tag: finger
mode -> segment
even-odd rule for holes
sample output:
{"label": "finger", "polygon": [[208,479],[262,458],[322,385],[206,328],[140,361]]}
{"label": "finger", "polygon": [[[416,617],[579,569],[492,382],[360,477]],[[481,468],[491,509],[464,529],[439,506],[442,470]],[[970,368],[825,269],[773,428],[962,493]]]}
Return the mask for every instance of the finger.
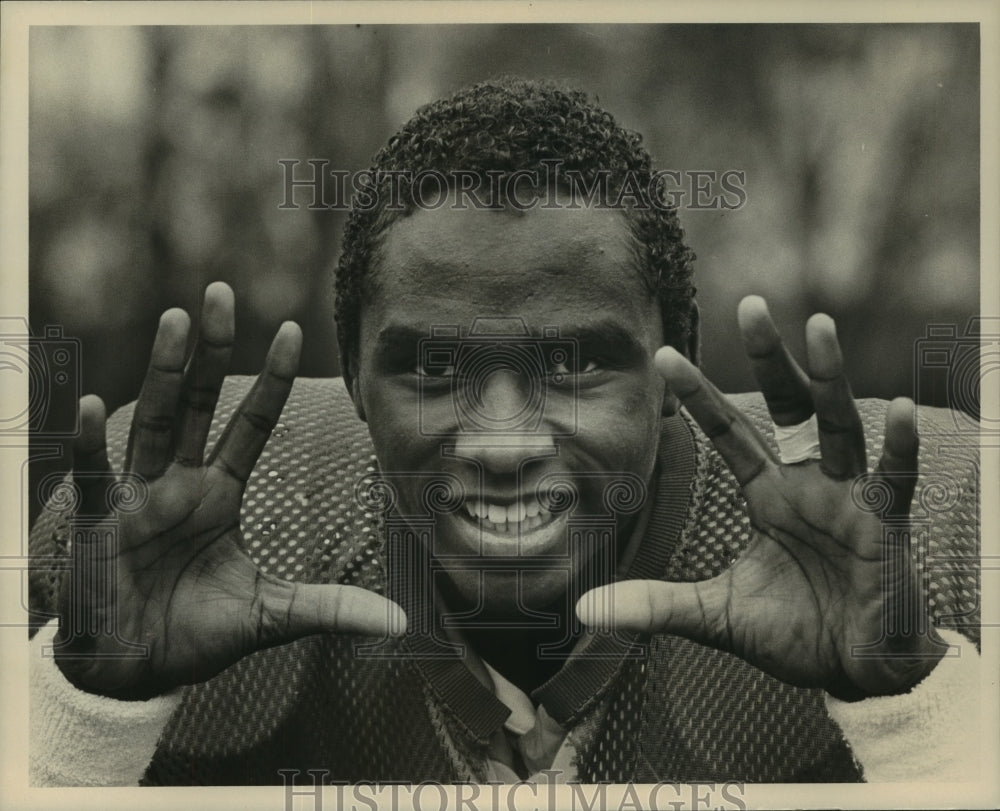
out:
{"label": "finger", "polygon": [[733,650],[735,645],[728,620],[727,574],[711,580],[692,583],[671,583],[649,580],[633,580],[600,587],[584,594],[576,604],[576,613],[582,623],[592,628],[608,630],[614,629],[643,633],[670,633],[713,647],[725,650]]}
{"label": "finger", "polygon": [[774,423],[779,426],[794,426],[806,421],[814,412],[808,377],[788,352],[769,314],[765,300],[758,296],[747,296],[739,304],[737,317],[745,350]]}
{"label": "finger", "polygon": [[301,331],[295,322],[285,322],[276,335],[269,351],[264,369],[232,418],[218,442],[209,463],[220,466],[239,481],[246,483],[279,417],[292,386],[298,366],[302,340]]}
{"label": "finger", "polygon": [[679,398],[722,456],[741,486],[748,484],[775,460],[763,439],[742,413],[695,367],[672,347],[664,347],[657,351],[654,361],[657,368],[664,377],[669,387]]}
{"label": "finger", "polygon": [[185,373],[180,396],[180,410],[177,416],[175,433],[176,441],[175,458],[183,464],[198,465],[202,463],[205,446],[215,409],[232,353],[235,329],[234,316],[234,297],[232,289],[222,282],[216,282],[206,288],[197,345]]}
{"label": "finger", "polygon": [[95,395],[87,395],[80,399],[80,433],[73,441],[73,480],[81,495],[81,503],[76,515],[99,517],[107,513],[106,491],[114,481],[107,454],[106,433],[106,408],[101,398]]}
{"label": "finger", "polygon": [[266,576],[260,580],[260,599],[253,604],[260,606],[260,616],[252,619],[259,622],[260,633],[254,635],[259,647],[269,647],[286,643],[310,634],[334,632],[359,634],[384,637],[388,635],[398,636],[405,632],[407,620],[405,613],[399,605],[378,594],[356,586],[294,583]]}
{"label": "finger", "polygon": [[165,312],[161,317],[148,368],[133,416],[126,454],[125,469],[150,478],[158,476],[167,466],[172,458],[174,418],[181,386],[190,320],[183,310],[174,308]]}
{"label": "finger", "polygon": [[907,398],[896,398],[890,403],[886,413],[885,439],[882,453],[876,469],[881,480],[888,484],[892,497],[885,515],[895,517],[908,516],[917,480],[919,440],[916,428],[914,403]]}
{"label": "finger", "polygon": [[836,479],[850,478],[865,472],[867,464],[863,428],[843,367],[843,361],[833,320],[825,314],[816,314],[807,321],[806,334],[810,387],[817,416],[821,454],[821,467],[826,474]]}

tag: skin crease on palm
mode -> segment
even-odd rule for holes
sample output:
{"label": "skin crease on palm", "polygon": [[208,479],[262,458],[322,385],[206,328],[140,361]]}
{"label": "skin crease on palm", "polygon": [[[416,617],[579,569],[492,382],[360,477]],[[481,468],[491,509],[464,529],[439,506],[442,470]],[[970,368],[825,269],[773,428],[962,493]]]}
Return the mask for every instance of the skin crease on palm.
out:
{"label": "skin crease on palm", "polygon": [[[374,258],[371,291],[362,308],[359,353],[353,360],[352,398],[369,429],[383,473],[451,473],[470,495],[498,507],[528,504],[535,485],[545,474],[600,474],[580,484],[580,505],[597,510],[604,476],[627,472],[649,483],[656,459],[659,420],[682,403],[711,439],[744,488],[755,533],[748,549],[723,575],[702,583],[631,582],[609,586],[612,600],[580,599],[576,613],[587,625],[675,633],[737,654],[766,672],[793,684],[823,687],[844,698],[905,691],[929,672],[943,651],[927,636],[883,640],[886,657],[854,658],[850,647],[879,639],[885,611],[902,610],[882,587],[881,526],[850,499],[851,480],[867,470],[863,440],[831,319],[818,314],[807,323],[808,376],[787,356],[761,298],[747,297],[737,313],[745,348],[776,422],[790,425],[818,412],[822,460],[781,466],[743,416],[675,349],[663,348],[658,305],[642,283],[623,213],[606,209],[457,210],[447,207],[414,212],[389,226]],[[163,316],[130,440],[127,468],[149,479],[151,505],[123,526],[117,565],[119,610],[126,638],[149,640],[152,656],[143,662],[85,660],[86,654],[114,650],[114,639],[76,640],[70,648],[83,659],[56,658],[71,680],[94,692],[139,697],[210,677],[253,650],[320,632],[401,633],[406,619],[385,599],[350,587],[290,584],[260,575],[241,542],[238,514],[245,482],[284,403],[297,363],[302,334],[290,323],[279,329],[259,382],[217,447],[203,460],[208,423],[234,337],[232,290],[218,282],[207,289],[198,350],[184,372],[188,316],[174,309]],[[530,436],[469,434],[456,425],[447,382],[425,380],[418,344],[435,326],[508,328],[514,315],[537,337],[548,326],[577,341],[576,386],[547,388],[542,423]],[[571,578],[588,564],[567,543],[559,520],[540,521],[520,535],[499,533],[463,509],[439,518],[433,553],[443,562],[458,602],[473,603],[482,595],[491,614],[501,619],[524,607],[548,605],[566,590],[566,570],[481,574],[461,561],[481,554],[514,558],[568,551]],[[892,475],[915,470],[917,444],[911,402],[899,399],[887,411],[886,444],[878,469],[893,493],[893,512],[905,515],[913,492],[912,477]],[[106,469],[103,404],[84,397],[74,466],[89,472]],[[488,375],[483,403],[500,409],[524,395],[517,374]],[[401,512],[419,512],[416,484],[399,482]],[[620,518],[617,537],[628,538],[635,515]],[[97,501],[92,478],[80,478],[86,501]],[[896,573],[898,583],[915,577],[905,564]]]}

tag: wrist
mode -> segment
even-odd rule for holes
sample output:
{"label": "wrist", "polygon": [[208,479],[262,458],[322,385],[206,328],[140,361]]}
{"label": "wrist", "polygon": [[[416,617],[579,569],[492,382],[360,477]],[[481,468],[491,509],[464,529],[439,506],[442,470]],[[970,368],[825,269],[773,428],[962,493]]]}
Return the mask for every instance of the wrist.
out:
{"label": "wrist", "polygon": [[827,694],[840,701],[850,703],[876,697],[900,696],[910,693],[932,673],[949,650],[949,645],[932,629],[931,634],[926,637],[919,650],[905,654],[888,650],[880,657],[872,657],[872,666],[861,671],[864,682],[849,677],[845,670],[840,677],[825,687]]}
{"label": "wrist", "polygon": [[149,762],[162,731],[183,700],[183,691],[178,690],[144,701],[118,701],[110,697],[84,692],[70,683],[53,661],[56,626],[54,621],[41,629],[30,642],[29,689],[31,735],[28,739],[30,784],[38,786],[89,786],[136,785]]}
{"label": "wrist", "polygon": [[967,780],[978,778],[981,710],[980,661],[973,644],[954,631],[942,631],[947,652],[918,684],[913,685],[907,694],[875,696],[862,704],[839,701],[827,694],[824,703],[832,720],[840,727],[857,760],[861,763],[866,781]]}
{"label": "wrist", "polygon": [[60,623],[60,627],[53,637],[52,656],[58,669],[67,682],[76,689],[91,695],[123,701],[147,701],[170,691],[173,686],[144,684],[130,680],[126,682],[126,675],[120,671],[127,667],[127,659],[85,650],[78,645],[73,645],[67,640]]}

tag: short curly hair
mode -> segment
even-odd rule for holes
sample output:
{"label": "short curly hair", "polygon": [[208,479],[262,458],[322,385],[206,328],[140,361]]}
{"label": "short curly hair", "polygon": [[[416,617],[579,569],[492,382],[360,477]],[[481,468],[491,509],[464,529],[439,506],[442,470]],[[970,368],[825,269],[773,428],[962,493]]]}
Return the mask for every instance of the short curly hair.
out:
{"label": "short curly hair", "polygon": [[[651,295],[659,298],[665,342],[691,354],[697,340],[697,311],[692,280],[694,253],[686,246],[675,208],[667,204],[655,181],[651,157],[642,145],[642,135],[621,128],[609,113],[590,101],[584,93],[549,82],[503,77],[473,85],[423,107],[377,153],[367,174],[372,181],[364,206],[356,193],[345,227],[337,270],[335,313],[343,374],[350,389],[351,359],[357,357],[361,306],[372,289],[369,276],[381,235],[399,217],[408,215],[416,207],[412,186],[397,183],[390,194],[391,173],[474,173],[481,177],[547,172],[546,162],[558,161],[561,170],[574,173],[589,185],[603,175],[613,195],[631,174],[629,187],[641,203],[622,207],[637,244],[637,267]],[[385,204],[395,194],[393,205]]]}

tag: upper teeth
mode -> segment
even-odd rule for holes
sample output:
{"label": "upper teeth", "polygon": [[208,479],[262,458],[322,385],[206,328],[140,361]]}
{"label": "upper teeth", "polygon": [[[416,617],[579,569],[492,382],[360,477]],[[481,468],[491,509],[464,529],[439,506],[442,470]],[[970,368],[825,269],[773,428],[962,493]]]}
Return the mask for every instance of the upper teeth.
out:
{"label": "upper teeth", "polygon": [[528,518],[533,518],[538,516],[547,517],[549,513],[536,501],[526,502],[517,502],[508,506],[504,506],[481,501],[465,501],[465,508],[472,517],[485,519],[494,524],[501,525],[509,523],[519,523]]}

